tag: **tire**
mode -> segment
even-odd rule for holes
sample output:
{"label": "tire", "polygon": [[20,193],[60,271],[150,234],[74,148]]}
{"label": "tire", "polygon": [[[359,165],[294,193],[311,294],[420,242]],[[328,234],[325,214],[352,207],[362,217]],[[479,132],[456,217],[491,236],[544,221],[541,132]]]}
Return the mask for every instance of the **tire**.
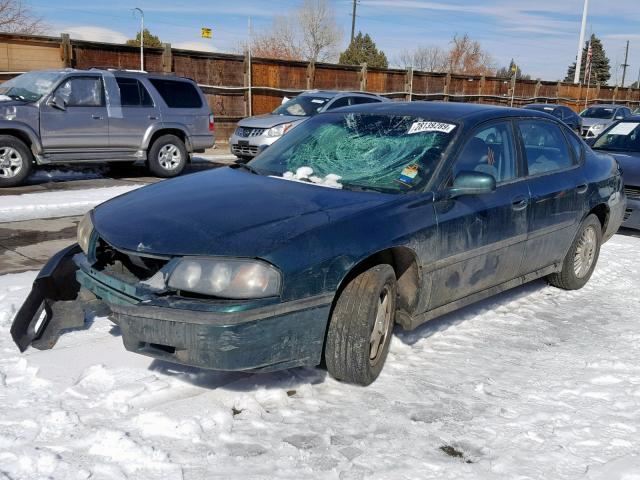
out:
{"label": "tire", "polygon": [[183,171],[186,165],[188,158],[188,154],[184,142],[175,135],[167,134],[159,137],[155,140],[148,152],[147,160],[149,169],[155,176],[163,178],[175,177]]}
{"label": "tire", "polygon": [[0,135],[0,187],[9,187],[21,185],[24,181],[31,173],[33,169],[33,156],[29,148],[22,140],[10,135]]}
{"label": "tire", "polygon": [[591,276],[595,268],[599,256],[602,234],[602,227],[599,220],[594,214],[590,214],[584,219],[568,252],[563,262],[561,271],[550,275],[547,278],[550,284],[556,287],[567,290],[574,290],[582,288],[587,282]]}
{"label": "tire", "polygon": [[[371,384],[379,375],[387,356],[395,319],[397,288],[395,273],[392,267],[386,263],[372,267],[351,280],[340,294],[334,306],[328,329],[324,357],[327,370],[335,379],[364,386]],[[377,324],[379,333],[374,338],[373,331]]]}

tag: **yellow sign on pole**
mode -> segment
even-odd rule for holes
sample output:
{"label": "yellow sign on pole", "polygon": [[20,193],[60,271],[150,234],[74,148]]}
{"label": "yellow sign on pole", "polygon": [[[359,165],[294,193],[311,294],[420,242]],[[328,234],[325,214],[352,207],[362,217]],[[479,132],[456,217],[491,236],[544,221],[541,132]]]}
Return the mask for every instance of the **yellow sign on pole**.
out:
{"label": "yellow sign on pole", "polygon": [[201,34],[202,38],[212,39],[212,29],[210,28],[202,27],[201,30]]}

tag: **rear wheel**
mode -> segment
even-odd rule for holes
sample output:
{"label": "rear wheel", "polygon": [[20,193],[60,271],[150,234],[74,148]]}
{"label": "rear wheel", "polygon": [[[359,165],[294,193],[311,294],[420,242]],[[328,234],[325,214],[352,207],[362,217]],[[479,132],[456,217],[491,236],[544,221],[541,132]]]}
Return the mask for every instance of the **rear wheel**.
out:
{"label": "rear wheel", "polygon": [[148,165],[151,172],[156,176],[165,178],[177,176],[182,172],[186,165],[188,154],[183,141],[175,135],[167,134],[156,139],[149,150],[148,155]]}
{"label": "rear wheel", "polygon": [[22,184],[29,175],[33,168],[33,156],[30,150],[24,142],[17,138],[9,135],[0,135],[0,187],[7,187],[16,186]]}
{"label": "rear wheel", "polygon": [[391,265],[383,264],[371,268],[351,280],[339,296],[334,307],[328,330],[324,358],[327,369],[334,378],[347,382],[362,385],[368,385],[376,379],[381,371],[387,356],[395,319],[397,287],[395,273]]}
{"label": "rear wheel", "polygon": [[567,290],[573,290],[581,288],[585,285],[591,276],[595,268],[599,254],[601,243],[602,231],[602,227],[599,220],[596,215],[590,214],[585,219],[578,230],[577,234],[563,262],[561,271],[548,276],[548,280],[551,285]]}

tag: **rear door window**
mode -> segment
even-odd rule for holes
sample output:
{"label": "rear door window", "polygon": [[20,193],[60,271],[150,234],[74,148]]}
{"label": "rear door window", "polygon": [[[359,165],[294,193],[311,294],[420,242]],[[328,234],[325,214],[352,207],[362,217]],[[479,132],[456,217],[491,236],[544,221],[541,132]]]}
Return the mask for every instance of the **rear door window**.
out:
{"label": "rear door window", "polygon": [[549,122],[534,120],[520,121],[518,125],[524,148],[529,175],[536,175],[564,169],[573,165],[573,156],[570,152],[564,136],[559,126]]}
{"label": "rear door window", "polygon": [[154,86],[169,108],[198,108],[202,107],[202,100],[196,88],[192,83],[184,81],[163,79],[155,79],[150,79],[151,84]]}
{"label": "rear door window", "polygon": [[115,78],[120,91],[121,106],[153,106],[153,102],[149,93],[139,80],[132,78]]}

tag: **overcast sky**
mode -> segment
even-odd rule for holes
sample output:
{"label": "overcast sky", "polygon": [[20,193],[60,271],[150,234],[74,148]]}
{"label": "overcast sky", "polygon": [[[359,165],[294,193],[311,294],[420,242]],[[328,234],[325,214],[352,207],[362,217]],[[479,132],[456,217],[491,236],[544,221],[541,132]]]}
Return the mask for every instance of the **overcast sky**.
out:
{"label": "overcast sky", "polygon": [[[442,1],[404,0],[359,0],[356,29],[370,34],[392,61],[401,49],[427,45],[436,45],[446,48],[453,35],[467,33],[482,44],[494,57],[498,66],[507,65],[513,56],[524,72],[546,80],[557,80],[564,77],[568,65],[575,59],[583,0],[463,0]],[[177,47],[228,52],[247,38],[247,21],[250,15],[256,30],[267,27],[274,15],[288,13],[300,5],[300,0],[209,0],[205,2],[193,0],[138,0],[134,3],[119,0],[92,3],[85,0],[32,0],[29,5],[53,28],[50,34],[71,33],[72,37],[102,41],[121,42],[135,35],[139,22],[130,9],[136,5],[145,11],[145,25],[163,40]],[[625,41],[631,40],[626,83],[637,80],[640,63],[640,0],[591,0],[587,33],[592,31],[602,39],[612,66],[612,84],[622,76],[619,66],[623,62]],[[344,33],[343,44],[348,44],[351,21],[351,0],[331,0]],[[200,38],[200,27],[211,27],[214,33],[212,41]]]}

